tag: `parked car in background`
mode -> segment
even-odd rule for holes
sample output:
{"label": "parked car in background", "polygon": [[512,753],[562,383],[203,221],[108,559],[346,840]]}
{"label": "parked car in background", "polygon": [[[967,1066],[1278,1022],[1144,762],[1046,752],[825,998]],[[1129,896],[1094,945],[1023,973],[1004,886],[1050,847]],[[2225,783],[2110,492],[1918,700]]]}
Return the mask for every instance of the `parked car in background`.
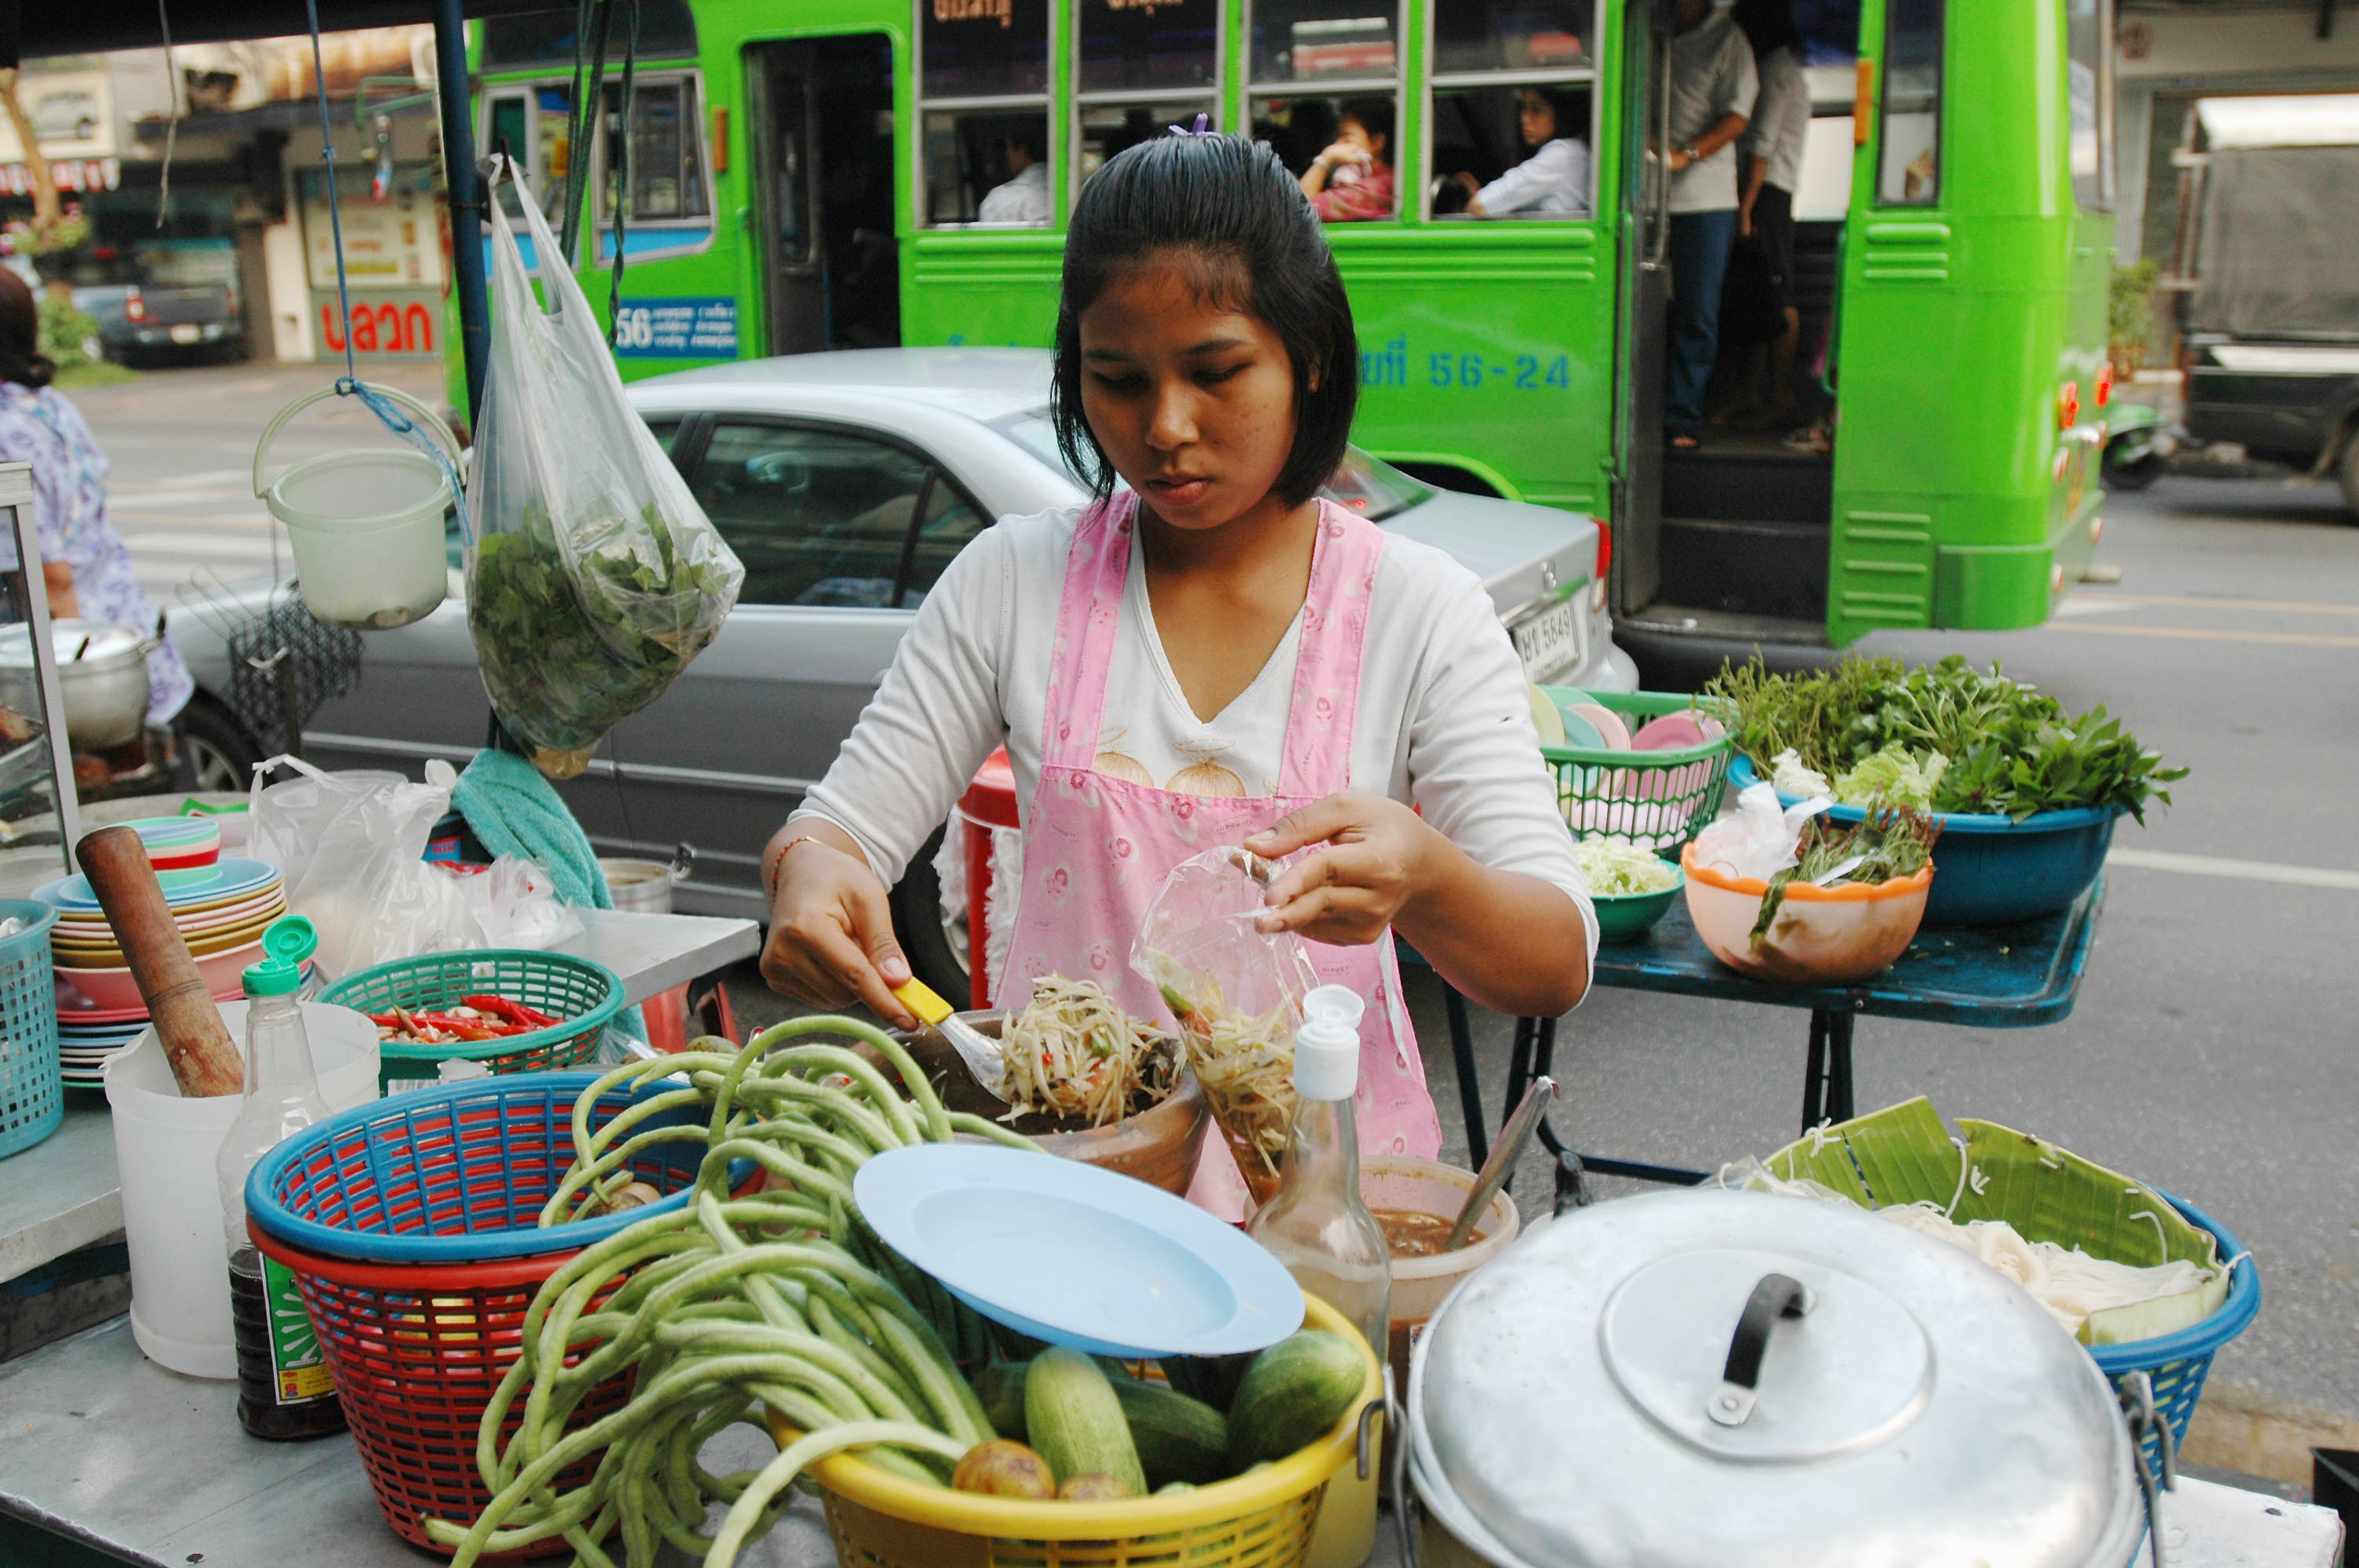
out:
{"label": "parked car in background", "polygon": [[[715,640],[663,697],[612,730],[585,775],[560,788],[602,854],[665,857],[680,838],[697,845],[696,874],[674,894],[682,910],[764,917],[758,855],[770,834],[827,768],[885,674],[919,604],[958,550],[995,518],[1077,504],[1086,492],[1058,458],[1048,416],[1049,355],[1030,350],[906,349],[817,353],[705,368],[632,384],[628,394],[746,568],[739,602]],[[1325,492],[1393,532],[1444,549],[1482,577],[1534,680],[1619,691],[1636,688],[1636,667],[1612,640],[1601,585],[1593,580],[1599,540],[1593,520],[1557,509],[1435,491],[1354,449]],[[452,600],[408,628],[366,634],[359,689],[323,707],[304,730],[307,756],[328,767],[396,767],[412,774],[431,756],[463,763],[484,741],[488,710],[462,604]],[[232,713],[223,633],[235,618],[262,607],[272,588],[263,583],[243,603],[174,613],[171,631],[200,685],[187,720],[202,786],[240,787],[263,742]],[[894,892],[896,919],[928,979],[952,983],[930,849]]]}
{"label": "parked car in background", "polygon": [[[74,305],[98,321],[105,359],[128,363],[242,351],[245,329],[232,271],[220,281],[191,275],[204,270],[172,265],[173,253],[96,245],[74,261],[69,274]],[[234,266],[224,242],[220,254]]]}
{"label": "parked car in background", "polygon": [[2359,93],[2201,100],[2195,116],[2199,146],[2184,156],[2177,259],[2186,372],[2184,425],[2195,441],[2240,443],[2251,456],[2338,478],[2350,506],[2359,512],[2359,272],[2351,263],[2359,247]]}

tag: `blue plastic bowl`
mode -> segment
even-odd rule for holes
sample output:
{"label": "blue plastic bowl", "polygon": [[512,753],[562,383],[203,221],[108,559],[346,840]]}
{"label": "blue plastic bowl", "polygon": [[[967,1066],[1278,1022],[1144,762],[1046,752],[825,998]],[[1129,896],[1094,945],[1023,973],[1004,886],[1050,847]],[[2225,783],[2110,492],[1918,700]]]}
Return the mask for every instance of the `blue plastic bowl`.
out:
{"label": "blue plastic bowl", "polygon": [[[2222,1307],[2207,1318],[2173,1333],[2140,1341],[2086,1347],[2108,1379],[2116,1382],[2133,1372],[2147,1371],[2151,1380],[2158,1408],[2171,1427],[2175,1444],[2183,1444],[2215,1353],[2254,1323],[2261,1307],[2262,1292],[2256,1267],[2236,1237],[2204,1211],[2166,1192],[2160,1195],[2193,1225],[2212,1234],[2222,1265],[2232,1266],[2229,1291]],[[2149,1464],[2159,1464],[2158,1439],[2149,1439]]]}
{"label": "blue plastic bowl", "polygon": [[[1998,925],[2017,923],[2066,908],[2095,881],[2106,858],[2120,807],[2094,807],[2038,813],[2019,822],[2002,815],[1932,813],[1941,833],[1934,848],[1935,872],[1924,917],[1926,925]],[[1732,761],[1728,783],[1736,791],[1760,781],[1748,758],[1740,754]],[[1866,817],[1864,808],[1837,805],[1825,815],[1833,822],[1856,825]],[[1779,793],[1781,802],[1789,806],[1803,797]]]}

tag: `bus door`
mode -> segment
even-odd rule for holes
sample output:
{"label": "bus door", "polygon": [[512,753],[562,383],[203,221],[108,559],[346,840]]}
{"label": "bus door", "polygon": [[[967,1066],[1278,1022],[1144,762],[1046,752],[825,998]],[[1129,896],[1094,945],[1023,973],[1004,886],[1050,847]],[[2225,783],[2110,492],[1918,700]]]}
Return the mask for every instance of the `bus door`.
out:
{"label": "bus door", "polygon": [[1656,602],[1660,580],[1661,446],[1668,271],[1668,173],[1661,153],[1669,102],[1669,39],[1673,26],[1673,0],[1629,0],[1625,20],[1622,211],[1622,282],[1616,357],[1620,368],[1614,445],[1621,457],[1611,516],[1615,541],[1609,576],[1616,619],[1635,614]]}
{"label": "bus door", "polygon": [[744,57],[755,163],[765,352],[781,354],[840,348],[898,346],[898,264],[894,228],[896,201],[891,45],[886,34],[875,33],[752,44]]}

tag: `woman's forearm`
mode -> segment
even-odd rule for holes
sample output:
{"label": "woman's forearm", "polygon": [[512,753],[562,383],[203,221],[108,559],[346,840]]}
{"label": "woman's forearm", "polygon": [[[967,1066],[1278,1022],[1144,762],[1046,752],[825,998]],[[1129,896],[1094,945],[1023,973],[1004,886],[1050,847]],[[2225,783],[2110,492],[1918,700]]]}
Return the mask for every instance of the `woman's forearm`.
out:
{"label": "woman's forearm", "polygon": [[71,565],[65,561],[44,562],[42,570],[47,605],[52,620],[71,619],[79,616],[78,595]]}
{"label": "woman's forearm", "polygon": [[1487,869],[1437,832],[1433,833],[1420,886],[1396,916],[1394,926],[1456,989],[1479,1004],[1514,1016],[1557,1016],[1571,1011],[1584,994],[1590,965],[1585,925],[1575,903],[1563,890],[1538,877]]}
{"label": "woman's forearm", "polygon": [[1326,189],[1331,170],[1328,161],[1323,157],[1313,160],[1298,179],[1304,195],[1315,197]]}

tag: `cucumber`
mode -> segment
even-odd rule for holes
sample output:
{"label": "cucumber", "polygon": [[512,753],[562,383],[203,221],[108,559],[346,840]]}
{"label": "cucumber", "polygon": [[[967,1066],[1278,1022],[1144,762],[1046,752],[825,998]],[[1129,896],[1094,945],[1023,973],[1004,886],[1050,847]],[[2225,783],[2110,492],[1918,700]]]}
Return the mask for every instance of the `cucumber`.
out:
{"label": "cucumber", "polygon": [[1025,1379],[1024,1404],[1029,1444],[1048,1462],[1061,1484],[1082,1475],[1103,1474],[1115,1477],[1134,1497],[1147,1494],[1143,1467],[1122,1407],[1105,1373],[1089,1357],[1063,1346],[1052,1346],[1032,1358]]}
{"label": "cucumber", "polygon": [[1148,1486],[1159,1488],[1175,1480],[1202,1485],[1225,1478],[1231,1472],[1226,1447],[1226,1423],[1221,1413],[1203,1402],[1157,1384],[1118,1378],[1110,1382],[1127,1422]]}
{"label": "cucumber", "polygon": [[1254,1358],[1250,1353],[1216,1357],[1196,1357],[1176,1356],[1161,1359],[1159,1363],[1172,1388],[1223,1411],[1228,1408],[1245,1371]]}
{"label": "cucumber", "polygon": [[1352,1408],[1364,1388],[1364,1369],[1355,1346],[1341,1336],[1322,1330],[1303,1330],[1260,1352],[1246,1371],[1228,1411],[1226,1433],[1229,1458],[1238,1467],[1285,1457],[1318,1440]]}
{"label": "cucumber", "polygon": [[971,1384],[994,1431],[1002,1438],[1023,1443],[1027,1437],[1025,1405],[1025,1386],[1028,1362],[994,1359],[973,1374]]}

